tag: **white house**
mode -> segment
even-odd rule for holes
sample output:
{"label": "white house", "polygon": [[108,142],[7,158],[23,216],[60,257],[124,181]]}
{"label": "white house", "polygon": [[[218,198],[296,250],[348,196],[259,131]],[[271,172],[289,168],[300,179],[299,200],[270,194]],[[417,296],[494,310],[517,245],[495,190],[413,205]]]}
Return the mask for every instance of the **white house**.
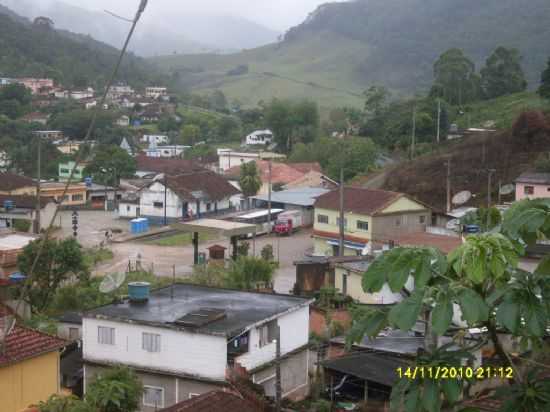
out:
{"label": "white house", "polygon": [[133,150],[126,137],[125,136],[121,142],[120,147],[120,148],[124,149],[129,155],[133,155]]}
{"label": "white house", "polygon": [[128,127],[130,124],[130,117],[126,115],[123,115],[116,120],[116,125],[123,127]]}
{"label": "white house", "polygon": [[253,132],[246,137],[246,145],[262,145],[266,146],[271,144],[273,140],[273,133],[269,130],[258,130]]}
{"label": "white house", "polygon": [[307,393],[309,385],[308,367],[310,361],[307,347],[309,338],[309,306],[313,300],[293,296],[256,293],[205,287],[187,284],[176,284],[150,293],[146,301],[133,302],[131,297],[121,303],[104,306],[85,313],[83,322],[84,387],[88,386],[92,378],[109,366],[120,364],[132,367],[145,386],[140,411],[148,412],[171,406],[181,401],[227,385],[227,378],[236,370],[245,369],[253,382],[264,387],[267,396],[275,396],[275,373],[276,337],[280,335],[282,387],[283,397],[299,398]]}
{"label": "white house", "polygon": [[206,215],[211,215],[230,210],[233,206],[230,198],[240,193],[237,189],[221,176],[208,170],[204,170],[172,176],[161,177],[140,191],[140,212],[142,217],[147,217],[153,222],[163,222],[165,214],[168,221],[196,218]]}
{"label": "white house", "polygon": [[149,148],[144,150],[145,154],[149,157],[166,158],[173,158],[180,157],[184,152],[186,150],[190,148],[190,146],[178,145],[165,145],[157,146],[156,144],[150,143]]}
{"label": "white house", "polygon": [[140,140],[141,143],[145,143],[150,145],[153,144],[160,145],[169,143],[169,139],[167,135],[148,135],[144,134]]}
{"label": "white house", "polygon": [[146,97],[156,99],[160,97],[168,95],[167,94],[167,88],[165,87],[147,87],[145,90],[145,95]]}
{"label": "white house", "polygon": [[219,171],[223,172],[236,166],[246,163],[259,160],[282,160],[286,158],[285,155],[269,152],[256,152],[234,151],[230,149],[218,149],[217,153],[219,160]]}

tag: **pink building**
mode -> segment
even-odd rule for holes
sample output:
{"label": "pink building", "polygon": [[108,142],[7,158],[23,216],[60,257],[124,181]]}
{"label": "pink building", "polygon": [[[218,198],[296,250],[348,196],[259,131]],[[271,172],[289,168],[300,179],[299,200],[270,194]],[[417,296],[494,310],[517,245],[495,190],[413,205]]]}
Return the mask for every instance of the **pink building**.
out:
{"label": "pink building", "polygon": [[35,95],[43,93],[46,90],[50,90],[54,88],[54,81],[51,79],[26,78],[25,78],[16,79],[16,82],[22,84],[29,89],[30,89],[32,94]]}
{"label": "pink building", "polygon": [[535,173],[527,172],[518,177],[515,182],[516,184],[516,202],[527,198],[531,199],[540,198],[550,198],[550,173]]}

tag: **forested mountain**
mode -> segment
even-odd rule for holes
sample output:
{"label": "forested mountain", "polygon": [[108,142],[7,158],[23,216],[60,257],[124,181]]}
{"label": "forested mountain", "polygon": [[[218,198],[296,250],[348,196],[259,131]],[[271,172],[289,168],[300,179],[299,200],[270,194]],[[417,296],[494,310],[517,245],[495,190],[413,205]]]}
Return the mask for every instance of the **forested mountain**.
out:
{"label": "forested mountain", "polygon": [[[3,7],[0,11],[0,76],[13,77],[23,77],[28,76],[53,78],[58,82],[68,87],[103,86],[118,57],[119,51],[115,48],[94,40],[90,37],[69,32],[36,25],[16,15]],[[130,55],[126,56],[120,69],[117,80],[127,82],[136,87],[154,83],[162,79],[146,60]]]}
{"label": "forested mountain", "polygon": [[[326,104],[332,100],[338,104],[354,101],[353,93],[360,93],[372,84],[381,84],[400,94],[410,94],[427,90],[433,80],[433,64],[440,54],[452,47],[462,48],[476,63],[478,70],[494,49],[500,46],[517,48],[523,57],[522,63],[530,86],[535,88],[550,52],[550,3],[546,0],[482,0],[357,0],[348,2],[331,3],[321,6],[302,24],[289,30],[281,43],[229,56],[174,56],[161,59],[159,63],[176,75],[185,86],[203,89],[219,87],[230,96],[245,100],[260,100],[275,96],[297,97],[312,96]],[[238,65],[247,65],[248,71],[239,76],[229,75],[230,71]]]}
{"label": "forested mountain", "polygon": [[[274,42],[280,33],[243,18],[223,15],[207,15],[190,13],[168,12],[153,2],[150,2],[130,46],[130,50],[141,56],[151,56],[178,53],[226,52],[256,47]],[[91,36],[96,39],[116,47],[121,47],[128,27],[126,23],[102,11],[96,11],[74,6],[59,0],[0,0],[0,2],[14,11],[30,19],[43,15],[52,19],[56,27]]]}

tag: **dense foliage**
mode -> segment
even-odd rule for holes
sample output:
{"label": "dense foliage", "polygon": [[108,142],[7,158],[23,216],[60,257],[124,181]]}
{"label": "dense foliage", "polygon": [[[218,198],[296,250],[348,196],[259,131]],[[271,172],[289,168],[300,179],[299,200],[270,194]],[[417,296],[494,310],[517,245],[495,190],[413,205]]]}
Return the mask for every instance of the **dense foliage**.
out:
{"label": "dense foliage", "polygon": [[521,58],[517,49],[513,49],[502,47],[498,47],[487,60],[485,66],[481,71],[481,86],[484,97],[490,99],[502,96],[523,91],[527,88],[527,84],[521,64]]}
{"label": "dense foliage", "polygon": [[11,119],[15,119],[25,114],[29,110],[31,101],[31,93],[26,87],[20,84],[9,84],[11,85],[4,86],[0,88],[0,116],[3,115],[8,117]]}
{"label": "dense foliage", "polygon": [[246,162],[241,165],[240,168],[239,184],[241,188],[243,195],[247,197],[253,196],[257,194],[262,185],[262,183],[258,168],[256,162]]}
{"label": "dense foliage", "polygon": [[546,67],[541,76],[541,84],[539,89],[538,90],[539,95],[544,98],[549,99],[550,99],[550,59],[549,59]]}
{"label": "dense foliage", "polygon": [[[530,412],[547,410],[550,380],[533,366],[545,347],[544,337],[550,322],[550,259],[544,258],[532,274],[517,267],[527,245],[533,245],[539,237],[550,238],[550,200],[526,200],[515,204],[505,213],[502,224],[491,232],[467,237],[465,242],[447,257],[434,248],[397,248],[387,252],[373,262],[363,277],[362,287],[366,293],[379,292],[386,283],[394,293],[402,291],[410,275],[415,279],[415,290],[406,292],[408,297],[390,309],[362,309],[354,313],[354,322],[348,338],[350,343],[360,340],[365,334],[373,338],[388,325],[408,332],[420,318],[427,321],[425,351],[418,354],[414,365],[424,367],[472,365],[474,354],[489,343],[495,350],[490,363],[513,369],[513,379],[504,382],[500,397],[505,401],[501,411],[525,410]],[[393,388],[391,398],[391,410],[425,411],[433,412],[460,405],[462,392],[468,398],[469,378],[438,380],[431,376],[418,376],[411,379],[404,377]],[[469,328],[482,328],[479,338],[469,342],[457,338],[454,344],[437,345],[440,336],[464,337]],[[507,332],[520,346],[519,356],[511,354],[512,348],[505,345],[503,339]]]}
{"label": "dense foliage", "polygon": [[84,171],[85,175],[92,177],[94,182],[112,186],[118,185],[120,178],[129,178],[134,176],[136,171],[136,160],[123,149],[115,145],[100,145],[95,151],[92,161],[86,167]]}
{"label": "dense foliage", "polygon": [[[118,51],[114,48],[93,40],[88,36],[59,31],[15,20],[4,14],[0,14],[0,49],[2,53],[0,60],[0,72],[3,76],[14,77],[45,77],[50,78],[67,87],[75,87],[92,86],[98,88],[103,86],[118,57]],[[122,65],[117,79],[128,83],[136,87],[143,86],[156,81],[154,71],[143,59],[128,55]]]}

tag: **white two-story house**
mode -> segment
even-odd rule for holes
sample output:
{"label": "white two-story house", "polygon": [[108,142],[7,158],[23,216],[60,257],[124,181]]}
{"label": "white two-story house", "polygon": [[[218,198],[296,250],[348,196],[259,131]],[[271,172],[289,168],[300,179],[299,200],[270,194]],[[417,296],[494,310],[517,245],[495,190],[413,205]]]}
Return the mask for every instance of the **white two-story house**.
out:
{"label": "white two-story house", "polygon": [[144,391],[140,410],[147,412],[161,409],[203,393],[228,387],[228,376],[237,371],[263,387],[267,396],[275,396],[275,367],[277,330],[280,334],[282,391],[284,397],[300,398],[306,394],[309,386],[308,370],[310,361],[307,347],[309,336],[309,307],[311,300],[294,296],[256,293],[205,287],[186,284],[176,284],[150,293],[147,301],[134,302],[130,299],[90,311],[84,315],[82,332],[84,365],[84,387],[90,384],[96,374],[113,365],[127,365],[136,371],[144,386]]}

